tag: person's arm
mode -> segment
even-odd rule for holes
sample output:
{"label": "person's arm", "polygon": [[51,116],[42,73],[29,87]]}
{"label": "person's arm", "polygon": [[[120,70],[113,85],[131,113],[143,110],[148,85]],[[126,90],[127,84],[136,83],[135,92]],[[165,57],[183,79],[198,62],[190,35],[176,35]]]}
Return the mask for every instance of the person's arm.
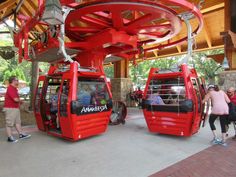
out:
{"label": "person's arm", "polygon": [[162,98],[159,96],[160,103],[158,104],[162,105],[166,105],[165,104]]}
{"label": "person's arm", "polygon": [[20,103],[22,101],[18,98],[13,98],[14,101]]}
{"label": "person's arm", "polygon": [[222,93],[224,93],[224,97],[226,102],[229,103],[231,102],[229,98],[225,92]]}
{"label": "person's arm", "polygon": [[210,98],[210,93],[207,93],[202,101],[203,104],[209,100]]}

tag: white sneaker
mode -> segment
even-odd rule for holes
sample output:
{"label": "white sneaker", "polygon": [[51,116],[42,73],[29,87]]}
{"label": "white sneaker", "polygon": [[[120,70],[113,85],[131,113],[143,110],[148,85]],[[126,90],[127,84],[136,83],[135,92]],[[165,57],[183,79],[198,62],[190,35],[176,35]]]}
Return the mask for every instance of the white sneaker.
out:
{"label": "white sneaker", "polygon": [[225,147],[229,145],[225,142],[221,141],[220,140],[219,145],[225,146]]}
{"label": "white sneaker", "polygon": [[218,144],[222,141],[220,139],[216,138],[215,138],[210,142],[213,144]]}

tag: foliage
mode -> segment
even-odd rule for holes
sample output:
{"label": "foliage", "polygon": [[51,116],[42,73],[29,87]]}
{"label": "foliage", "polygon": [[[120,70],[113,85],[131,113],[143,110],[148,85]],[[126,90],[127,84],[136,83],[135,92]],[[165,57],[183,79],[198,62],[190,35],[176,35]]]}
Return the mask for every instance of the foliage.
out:
{"label": "foliage", "polygon": [[224,70],[219,63],[215,62],[213,59],[209,58],[208,58],[205,56],[211,55],[223,53],[223,50],[217,49],[219,50],[204,51],[206,52],[197,53],[193,55],[193,59],[192,63],[196,69],[199,75],[204,77],[207,82],[213,84],[216,82],[216,79],[220,71],[221,72]]}
{"label": "foliage", "polygon": [[104,71],[107,77],[110,78],[114,78],[114,65],[108,65],[110,66],[105,66],[104,69]]}
{"label": "foliage", "polygon": [[146,60],[136,65],[131,65],[130,68],[130,75],[131,79],[137,86],[141,86],[145,85],[146,81],[147,80],[150,69],[151,68],[159,68],[164,70],[172,68],[177,64],[180,58],[180,56],[176,57],[171,57],[159,59],[151,60]]}
{"label": "foliage", "polygon": [[[129,70],[131,79],[136,86],[144,86],[148,77],[149,71],[151,67],[156,68],[168,70],[175,67],[183,62],[185,56],[178,56],[174,57],[171,57],[159,59],[151,60],[145,60],[140,62],[136,65],[130,65]],[[204,77],[207,83],[211,83],[214,84],[218,75],[218,73],[223,71],[223,69],[220,64],[215,62],[213,59],[207,58],[208,55],[218,54],[223,53],[223,49],[217,49],[219,50],[214,50],[196,53],[193,54],[192,58],[193,59],[189,61],[189,65],[192,65],[197,71],[199,75]],[[106,75],[111,78],[115,77],[114,76],[114,72],[113,65],[111,66],[106,66],[104,70],[105,70]]]}
{"label": "foliage", "polygon": [[[13,59],[8,61],[1,59],[0,58],[0,62],[6,63],[5,64],[3,68],[2,66],[0,69],[1,72],[0,79],[1,82],[5,82],[9,77],[13,75],[17,76],[20,80],[25,80],[23,81],[29,82],[30,75],[31,74],[26,72],[30,71],[30,64],[26,63],[18,65],[18,64],[15,60],[17,59]],[[28,76],[26,80],[26,75]]]}
{"label": "foliage", "polygon": [[[15,75],[21,80],[23,80],[27,82],[28,84],[30,81],[31,75],[30,70],[31,72],[31,63],[26,61],[23,61],[20,65],[18,62],[18,57],[16,54],[15,58],[9,59],[11,60],[7,60],[3,59],[0,55],[0,64],[1,62],[0,69],[0,82],[2,82],[4,83],[10,76]],[[8,39],[5,36],[5,40],[1,40],[0,43],[0,47],[5,46],[13,46],[13,44],[12,40]],[[9,33],[8,36],[9,38]],[[1,36],[2,38],[2,35]]]}

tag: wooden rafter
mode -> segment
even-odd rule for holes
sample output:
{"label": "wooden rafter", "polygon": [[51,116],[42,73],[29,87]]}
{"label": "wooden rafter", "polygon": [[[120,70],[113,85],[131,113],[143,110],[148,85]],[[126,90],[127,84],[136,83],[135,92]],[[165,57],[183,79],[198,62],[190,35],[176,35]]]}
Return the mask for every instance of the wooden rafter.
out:
{"label": "wooden rafter", "polygon": [[[183,55],[187,53],[186,49],[185,51],[180,52],[182,53],[172,52],[174,53],[170,52],[172,53],[163,54],[159,53],[158,58],[162,58],[174,56]],[[148,52],[147,59],[150,60],[156,59],[156,58],[153,54],[152,56],[153,52],[150,52],[149,54]],[[193,51],[198,52],[200,52],[205,51],[210,49],[207,47],[203,48],[205,47],[202,47]],[[214,46],[211,48],[212,50],[215,49],[221,49],[225,46],[223,45],[217,45],[219,46]]]}
{"label": "wooden rafter", "polygon": [[[225,3],[224,2],[220,2],[222,3],[219,3],[210,7],[202,9],[201,12],[202,14],[209,13],[209,12],[217,10],[221,8],[224,8]],[[214,2],[217,3],[217,2],[218,1]]]}
{"label": "wooden rafter", "polygon": [[[20,29],[21,27],[21,23],[19,19],[16,19],[16,24]],[[29,38],[31,39],[35,39],[35,38],[30,32],[29,34]]]}
{"label": "wooden rafter", "polygon": [[38,6],[34,3],[36,3],[38,2],[33,0],[32,2],[32,0],[30,1],[26,0],[24,4],[28,7],[28,5],[32,7],[34,10],[34,12],[37,8]]}
{"label": "wooden rafter", "polygon": [[33,14],[36,10],[37,7],[35,6],[33,2],[29,3],[29,1],[25,1],[23,5],[25,7]]}
{"label": "wooden rafter", "polygon": [[232,42],[234,46],[235,49],[236,47],[236,33],[235,33],[230,30],[228,32],[231,38]]}
{"label": "wooden rafter", "polygon": [[212,42],[209,31],[207,25],[205,21],[205,19],[203,19],[203,23],[204,25],[203,30],[205,38],[209,48],[213,47],[212,46]]}
{"label": "wooden rafter", "polygon": [[[34,15],[32,11],[29,10],[27,6],[24,5],[26,4],[24,4],[21,9],[21,11],[24,15],[29,16],[33,16]],[[35,28],[38,32],[42,33],[44,30],[45,29],[41,26],[43,25],[36,25]]]}
{"label": "wooden rafter", "polygon": [[6,17],[7,16],[14,12],[14,11],[17,6],[17,4],[19,0],[9,0],[1,4],[0,5],[0,21]]}
{"label": "wooden rafter", "polygon": [[156,58],[157,56],[158,58],[158,51],[157,50],[153,50],[153,52]]}
{"label": "wooden rafter", "polygon": [[181,47],[181,45],[176,45],[176,47],[178,51],[178,53],[181,53],[182,52]]}

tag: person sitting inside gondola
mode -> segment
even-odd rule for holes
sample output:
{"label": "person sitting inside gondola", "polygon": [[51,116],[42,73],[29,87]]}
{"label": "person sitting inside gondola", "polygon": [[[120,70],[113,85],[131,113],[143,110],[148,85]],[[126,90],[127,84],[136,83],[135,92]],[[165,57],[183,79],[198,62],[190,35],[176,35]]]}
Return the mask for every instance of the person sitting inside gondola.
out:
{"label": "person sitting inside gondola", "polygon": [[162,99],[158,92],[154,92],[156,93],[151,93],[148,98],[147,101],[148,104],[153,105],[164,105],[165,104]]}
{"label": "person sitting inside gondola", "polygon": [[96,85],[96,87],[94,93],[93,91],[92,98],[92,102],[96,105],[103,105],[107,104],[107,98],[106,98],[107,96],[105,90],[106,90],[104,85],[103,84],[100,84]]}
{"label": "person sitting inside gondola", "polygon": [[172,90],[169,92],[169,95],[167,99],[166,104],[178,104],[178,96],[176,92]]}
{"label": "person sitting inside gondola", "polygon": [[78,100],[80,105],[83,106],[87,106],[91,104],[91,90],[88,84],[83,84],[83,86],[82,84],[80,88],[79,86]]}
{"label": "person sitting inside gondola", "polygon": [[51,114],[56,116],[56,127],[59,131],[60,130],[60,126],[58,117],[57,113],[58,115],[58,99],[60,87],[58,87],[56,88],[56,92],[53,96],[52,94],[51,101],[50,112]]}
{"label": "person sitting inside gondola", "polygon": [[186,97],[185,89],[181,89],[177,91],[172,90],[168,93],[170,93],[167,99],[167,104],[181,104],[179,103],[183,101],[187,98]]}

